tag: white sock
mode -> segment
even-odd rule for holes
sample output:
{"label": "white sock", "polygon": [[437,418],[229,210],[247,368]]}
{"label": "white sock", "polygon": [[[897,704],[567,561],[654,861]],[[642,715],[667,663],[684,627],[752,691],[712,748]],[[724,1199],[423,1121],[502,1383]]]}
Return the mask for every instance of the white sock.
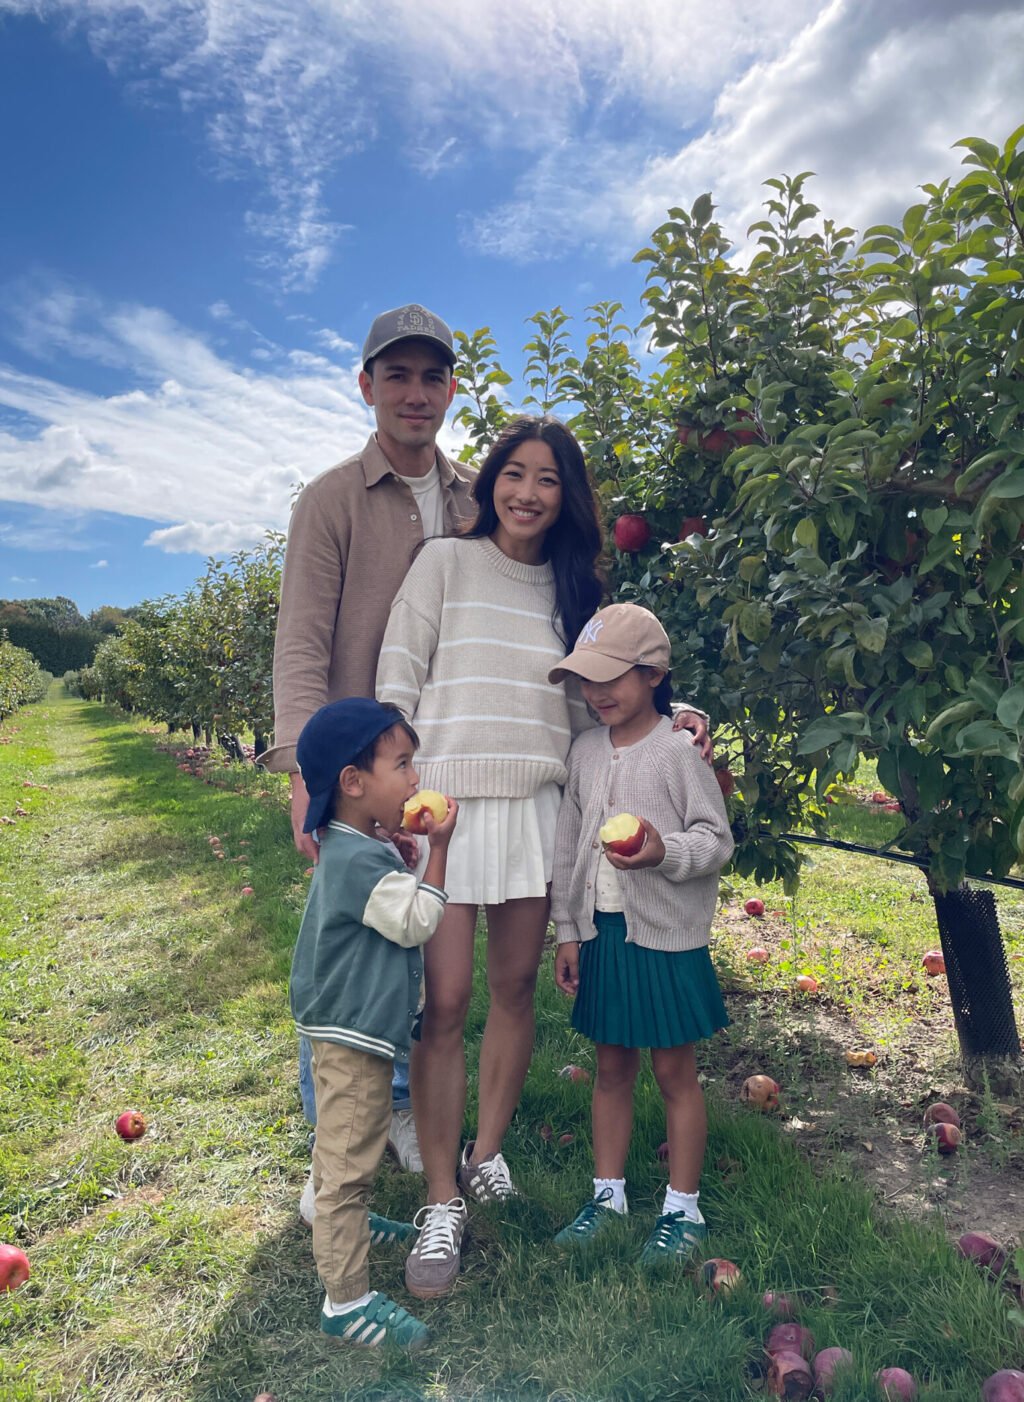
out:
{"label": "white sock", "polygon": [[372,1299],[376,1292],[370,1291],[355,1299],[345,1302],[335,1302],[326,1296],[322,1309],[323,1314],[329,1317],[339,1316],[353,1310],[365,1307]]}
{"label": "white sock", "polygon": [[696,1223],[703,1223],[704,1219],[698,1205],[699,1191],[691,1194],[680,1192],[668,1186],[666,1190],[665,1199],[662,1211],[663,1215],[681,1212],[690,1220]]}
{"label": "white sock", "polygon": [[593,1180],[595,1200],[606,1189],[611,1191],[612,1195],[611,1201],[600,1204],[621,1214],[628,1214],[628,1206],[625,1193],[625,1178],[616,1179],[595,1177]]}

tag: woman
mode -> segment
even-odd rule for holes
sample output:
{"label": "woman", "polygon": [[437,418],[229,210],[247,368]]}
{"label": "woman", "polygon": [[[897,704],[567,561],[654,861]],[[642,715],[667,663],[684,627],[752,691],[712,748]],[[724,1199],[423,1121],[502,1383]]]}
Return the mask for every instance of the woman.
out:
{"label": "woman", "polygon": [[[399,704],[421,737],[420,784],[458,798],[461,820],[449,853],[446,914],[424,951],[426,1002],[410,1069],[413,1104],[427,1184],[427,1203],[415,1220],[422,1230],[406,1264],[406,1287],[421,1299],[447,1294],[457,1279],[468,1197],[485,1204],[514,1192],[500,1145],[521,1093],[533,1049],[534,990],[547,922],[556,821],[571,735],[590,724],[581,695],[546,680],[600,604],[605,589],[598,565],[602,542],[598,510],[581,449],[569,431],[556,418],[524,416],[511,421],[489,453],[473,486],[478,518],[463,538],[429,541],[415,560],[393,605],[377,673],[378,698]],[[463,1031],[471,994],[474,932],[480,904],[487,915],[489,1010],[479,1055],[479,1128],[458,1158],[466,1091]]]}

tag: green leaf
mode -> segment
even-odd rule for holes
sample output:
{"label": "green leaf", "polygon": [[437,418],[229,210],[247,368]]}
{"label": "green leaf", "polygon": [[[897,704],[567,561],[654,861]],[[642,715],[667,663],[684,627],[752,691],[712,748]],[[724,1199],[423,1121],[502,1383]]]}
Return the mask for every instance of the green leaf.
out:
{"label": "green leaf", "polygon": [[996,715],[998,720],[1009,729],[1016,729],[1024,716],[1024,684],[1017,684],[1005,692],[1000,699],[996,709]]}
{"label": "green leaf", "polygon": [[811,517],[803,517],[797,524],[793,533],[794,539],[802,547],[816,552],[818,541],[818,527]]}
{"label": "green leaf", "polygon": [[944,506],[925,508],[922,512],[922,520],[930,535],[936,535],[948,516],[948,508]]}
{"label": "green leaf", "polygon": [[857,641],[861,648],[868,652],[878,654],[884,650],[888,628],[888,621],[882,617],[858,619],[854,626],[854,633]]}
{"label": "green leaf", "polygon": [[922,640],[915,640],[905,645],[903,649],[903,655],[910,664],[921,671],[933,667],[933,654],[931,646]]}
{"label": "green leaf", "polygon": [[844,737],[846,731],[841,722],[835,717],[828,716],[815,719],[802,733],[795,752],[799,755],[814,753],[827,748]]}

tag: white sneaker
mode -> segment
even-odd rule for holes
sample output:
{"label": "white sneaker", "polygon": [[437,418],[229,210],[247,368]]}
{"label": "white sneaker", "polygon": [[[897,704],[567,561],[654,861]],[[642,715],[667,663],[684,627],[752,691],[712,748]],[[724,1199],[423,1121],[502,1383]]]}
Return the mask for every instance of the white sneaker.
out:
{"label": "white sneaker", "polygon": [[392,1115],[391,1127],[387,1148],[394,1156],[403,1172],[422,1173],[423,1167],[412,1109],[395,1109]]}
{"label": "white sneaker", "polygon": [[312,1172],[310,1172],[299,1200],[299,1216],[304,1225],[311,1229],[313,1225],[316,1211],[315,1206],[315,1191]]}

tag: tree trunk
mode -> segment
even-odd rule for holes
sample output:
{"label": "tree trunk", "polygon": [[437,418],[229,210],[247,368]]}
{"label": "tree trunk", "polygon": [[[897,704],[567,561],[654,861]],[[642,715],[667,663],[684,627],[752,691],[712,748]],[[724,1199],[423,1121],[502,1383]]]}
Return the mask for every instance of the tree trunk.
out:
{"label": "tree trunk", "polygon": [[1024,1068],[1012,1000],[1012,988],[993,893],[988,889],[973,889],[966,886],[944,893],[934,890],[929,883],[935,906],[954,1017],[965,1073],[970,1084],[981,1087],[986,1079],[1002,1093],[1012,1087],[1019,1089]]}

